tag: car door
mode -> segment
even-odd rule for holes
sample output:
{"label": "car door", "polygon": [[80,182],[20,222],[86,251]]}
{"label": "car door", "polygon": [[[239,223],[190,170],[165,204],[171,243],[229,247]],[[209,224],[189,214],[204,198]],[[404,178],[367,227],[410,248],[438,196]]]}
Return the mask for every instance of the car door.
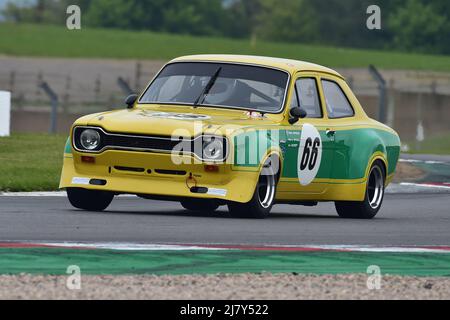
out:
{"label": "car door", "polygon": [[[319,75],[312,73],[300,73],[297,77],[295,83],[295,87],[292,98],[290,108],[299,107],[307,112],[306,118],[301,119],[286,130],[286,144],[285,163],[283,171],[283,176],[279,187],[279,191],[285,193],[298,194],[302,199],[304,194],[317,195],[320,199],[319,195],[325,193],[328,187],[327,181],[331,177],[333,158],[334,153],[333,148],[334,137],[327,134],[328,127],[319,86]],[[315,195],[310,197],[315,200]]]}
{"label": "car door", "polygon": [[356,134],[353,128],[357,128],[358,122],[355,116],[355,111],[346,92],[347,87],[343,80],[332,78],[334,77],[323,76],[320,80],[320,87],[324,100],[325,110],[327,115],[329,131],[333,136],[333,147],[334,151],[333,158],[333,163],[330,178],[337,183],[340,181],[352,178],[350,174],[350,157],[353,146],[351,139],[351,134]]}

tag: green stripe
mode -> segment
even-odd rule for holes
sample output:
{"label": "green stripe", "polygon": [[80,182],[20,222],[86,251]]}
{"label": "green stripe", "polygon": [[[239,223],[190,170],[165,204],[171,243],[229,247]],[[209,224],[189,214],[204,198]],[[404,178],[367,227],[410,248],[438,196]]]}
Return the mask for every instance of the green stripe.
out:
{"label": "green stripe", "polygon": [[[369,128],[359,129],[340,130],[336,131],[334,140],[327,137],[325,131],[320,131],[322,142],[322,159],[317,178],[328,179],[359,179],[364,178],[368,163],[374,153],[381,152],[387,157],[389,166],[387,170],[388,176],[394,172],[400,155],[400,142],[397,136],[384,130]],[[279,146],[283,153],[284,161],[282,178],[297,178],[298,155],[301,130],[293,130],[278,130],[279,139],[270,136],[270,130],[258,130],[238,135],[234,138],[235,147],[234,154],[235,164],[240,167],[257,167],[270,146]]]}
{"label": "green stripe", "polygon": [[11,249],[1,248],[0,253],[0,274],[18,274],[22,273],[62,275],[66,274],[67,267],[71,265],[79,265],[82,274],[149,274],[164,275],[189,274],[244,273],[256,273],[265,272],[280,273],[329,274],[365,273],[369,265],[376,265],[380,267],[382,274],[390,274],[424,276],[450,276],[450,254],[418,253],[374,253],[352,252],[294,252],[272,251],[221,251],[217,250],[185,251],[124,251],[102,250],[54,249],[45,248],[33,249]]}
{"label": "green stripe", "polygon": [[67,154],[72,154],[72,149],[70,140],[70,136],[67,140],[65,147],[64,153]]}

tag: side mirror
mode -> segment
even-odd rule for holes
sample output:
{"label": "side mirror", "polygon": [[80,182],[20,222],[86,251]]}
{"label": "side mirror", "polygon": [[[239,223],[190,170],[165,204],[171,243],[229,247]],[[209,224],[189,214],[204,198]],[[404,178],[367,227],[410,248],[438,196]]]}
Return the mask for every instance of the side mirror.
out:
{"label": "side mirror", "polygon": [[295,107],[290,110],[290,114],[291,118],[290,117],[289,122],[290,124],[294,124],[300,119],[302,119],[306,117],[307,116],[307,112],[299,107]]}
{"label": "side mirror", "polygon": [[132,109],[135,103],[139,96],[136,94],[132,94],[128,96],[125,101],[126,104],[128,109]]}

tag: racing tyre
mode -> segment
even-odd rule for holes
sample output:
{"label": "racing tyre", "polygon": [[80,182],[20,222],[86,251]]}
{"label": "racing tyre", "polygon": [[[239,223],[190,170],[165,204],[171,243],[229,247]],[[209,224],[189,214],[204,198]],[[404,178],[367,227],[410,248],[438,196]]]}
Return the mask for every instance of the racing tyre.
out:
{"label": "racing tyre", "polygon": [[90,190],[79,188],[68,188],[67,191],[68,198],[72,206],[79,209],[90,211],[102,211],[106,209],[111,203],[114,197],[114,193],[103,191]]}
{"label": "racing tyre", "polygon": [[277,182],[277,175],[269,172],[260,175],[256,189],[250,202],[244,204],[233,202],[228,203],[229,212],[232,217],[241,218],[263,219],[268,217],[275,201],[276,188]]}
{"label": "racing tyre", "polygon": [[376,161],[371,167],[367,183],[365,199],[361,202],[336,202],[335,204],[338,215],[343,218],[354,219],[373,219],[379,211],[383,202],[385,190],[385,183],[386,175],[384,167],[381,161]]}
{"label": "racing tyre", "polygon": [[218,205],[217,201],[206,199],[188,199],[180,202],[183,207],[187,210],[197,212],[211,212],[211,213],[215,211],[219,208],[219,203]]}

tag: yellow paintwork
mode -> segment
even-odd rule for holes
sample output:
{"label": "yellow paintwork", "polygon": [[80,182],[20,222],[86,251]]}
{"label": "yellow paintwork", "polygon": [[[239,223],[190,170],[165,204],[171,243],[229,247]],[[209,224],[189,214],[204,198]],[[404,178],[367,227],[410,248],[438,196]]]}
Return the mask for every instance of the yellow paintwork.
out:
{"label": "yellow paintwork", "polygon": [[[72,149],[72,154],[65,154],[60,188],[79,187],[90,189],[114,191],[118,193],[145,194],[182,197],[215,198],[239,202],[248,202],[253,195],[258,179],[261,167],[245,168],[229,164],[221,165],[219,173],[205,173],[203,162],[186,165],[174,165],[169,154],[107,150],[95,156],[96,164],[81,163],[80,158],[83,154]],[[99,113],[82,117],[75,122],[72,128],[76,126],[99,126],[110,132],[134,134],[146,134],[170,136],[175,130],[179,130],[179,135],[192,137],[202,133],[227,135],[231,145],[229,150],[233,150],[233,137],[238,130],[257,130],[262,127],[266,129],[288,127],[299,128],[300,122],[292,126],[288,122],[290,109],[285,107],[281,114],[267,114],[265,118],[258,119],[250,118],[246,111],[211,107],[205,108],[199,107],[146,104],[136,104],[134,109],[128,109]],[[227,55],[197,55],[178,58],[170,62],[205,61],[226,62],[266,66],[283,70],[289,73],[291,79],[286,98],[285,105],[290,106],[295,80],[301,77],[310,77],[331,79],[339,84],[345,92],[354,108],[355,116],[351,118],[333,119],[332,129],[336,131],[371,127],[395,133],[392,129],[369,118],[341,75],[334,70],[310,63],[285,59],[251,56]],[[309,186],[299,188],[298,179],[282,178],[278,187],[277,200],[362,200],[365,194],[368,171],[373,161],[380,159],[388,166],[386,154],[374,154],[367,168],[366,177],[362,179],[341,181],[328,179],[316,179]],[[192,179],[188,181],[187,176],[177,176],[140,173],[126,173],[108,169],[112,166],[140,167],[151,169],[183,170],[192,175],[198,186],[227,190],[227,195],[222,197],[211,195],[191,193],[188,187],[192,187]],[[144,113],[158,111],[208,115],[211,119],[202,121],[200,127],[191,121],[150,118]],[[71,184],[74,177],[83,178],[105,179],[109,182],[106,186],[80,185]],[[323,108],[324,115],[323,119],[308,119],[309,123],[321,130],[329,129],[327,110]],[[283,163],[281,150],[274,148],[267,153],[277,153]],[[319,85],[319,96],[324,101],[322,89]],[[393,178],[389,176],[387,183]]]}

